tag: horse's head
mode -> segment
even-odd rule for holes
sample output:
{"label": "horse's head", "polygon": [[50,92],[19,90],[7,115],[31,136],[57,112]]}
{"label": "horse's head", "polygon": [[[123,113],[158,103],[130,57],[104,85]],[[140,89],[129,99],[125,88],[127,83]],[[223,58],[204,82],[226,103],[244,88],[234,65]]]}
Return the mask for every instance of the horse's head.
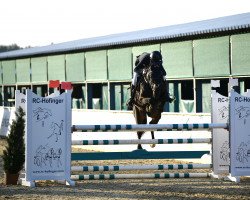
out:
{"label": "horse's head", "polygon": [[144,76],[145,80],[149,85],[152,91],[153,99],[158,100],[162,97],[162,95],[166,90],[166,86],[165,81],[163,77],[163,74],[158,65],[152,65],[146,69],[144,73]]}

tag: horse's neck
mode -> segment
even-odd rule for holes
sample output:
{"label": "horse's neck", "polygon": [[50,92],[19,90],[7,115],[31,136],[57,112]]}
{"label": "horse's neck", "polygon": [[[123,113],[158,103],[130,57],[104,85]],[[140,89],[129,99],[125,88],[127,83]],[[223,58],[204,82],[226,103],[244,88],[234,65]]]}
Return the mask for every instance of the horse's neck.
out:
{"label": "horse's neck", "polygon": [[149,82],[147,82],[145,77],[142,77],[140,82],[139,85],[139,96],[142,98],[148,98],[152,97],[152,90]]}

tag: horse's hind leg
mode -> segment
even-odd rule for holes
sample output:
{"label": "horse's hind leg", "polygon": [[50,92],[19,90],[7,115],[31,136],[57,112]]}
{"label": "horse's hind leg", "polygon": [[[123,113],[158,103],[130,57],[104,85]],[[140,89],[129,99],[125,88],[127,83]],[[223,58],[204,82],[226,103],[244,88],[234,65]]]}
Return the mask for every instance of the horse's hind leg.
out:
{"label": "horse's hind leg", "polygon": [[[152,119],[149,123],[150,124],[157,124],[159,121],[161,117],[161,114],[159,117],[153,118]],[[151,135],[152,139],[155,139],[154,132],[155,131],[151,131]],[[150,148],[153,148],[157,145],[154,144],[149,145],[152,147]]]}

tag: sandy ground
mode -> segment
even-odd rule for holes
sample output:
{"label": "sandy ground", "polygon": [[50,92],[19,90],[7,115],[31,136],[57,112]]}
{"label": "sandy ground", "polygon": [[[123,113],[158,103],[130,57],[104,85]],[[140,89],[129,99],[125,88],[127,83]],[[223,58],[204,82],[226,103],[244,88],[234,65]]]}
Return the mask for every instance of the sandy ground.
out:
{"label": "sandy ground", "polygon": [[[52,181],[41,181],[37,183],[37,187],[31,188],[18,185],[16,186],[8,186],[4,185],[4,181],[3,162],[1,157],[0,160],[0,199],[51,199],[49,200],[58,199],[91,199],[95,200],[118,199],[126,200],[145,199],[214,199],[223,199],[221,200],[230,199],[238,200],[243,199],[250,199],[250,178],[242,178],[240,183],[236,183],[232,182],[215,179],[205,178],[173,179],[138,179],[102,180],[82,181],[78,181],[75,187],[66,186]],[[118,162],[121,164],[173,164],[178,162],[170,160],[148,160],[146,161],[128,161]],[[0,155],[2,155],[3,148],[6,143],[4,139],[0,139]],[[112,164],[117,164],[118,161],[107,161],[97,165]],[[135,171],[131,173],[143,173],[156,172],[154,171],[145,171],[141,172]],[[196,172],[210,172],[206,170],[196,170]],[[94,160],[90,163],[85,163],[86,165],[93,164]],[[157,171],[163,173],[167,171]],[[78,162],[77,164],[81,165],[83,164]]]}

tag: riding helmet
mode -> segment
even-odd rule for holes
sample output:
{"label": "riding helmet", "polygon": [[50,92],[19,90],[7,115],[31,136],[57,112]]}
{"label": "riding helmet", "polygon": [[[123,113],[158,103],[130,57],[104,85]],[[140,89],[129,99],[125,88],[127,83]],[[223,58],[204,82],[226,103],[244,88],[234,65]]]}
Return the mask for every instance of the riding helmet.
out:
{"label": "riding helmet", "polygon": [[158,51],[154,51],[150,54],[150,58],[152,62],[162,62],[162,56],[160,52]]}
{"label": "riding helmet", "polygon": [[135,63],[135,66],[139,66],[140,67],[138,68],[143,67],[143,65],[149,65],[150,61],[150,54],[146,52],[142,53],[141,55],[137,56]]}

